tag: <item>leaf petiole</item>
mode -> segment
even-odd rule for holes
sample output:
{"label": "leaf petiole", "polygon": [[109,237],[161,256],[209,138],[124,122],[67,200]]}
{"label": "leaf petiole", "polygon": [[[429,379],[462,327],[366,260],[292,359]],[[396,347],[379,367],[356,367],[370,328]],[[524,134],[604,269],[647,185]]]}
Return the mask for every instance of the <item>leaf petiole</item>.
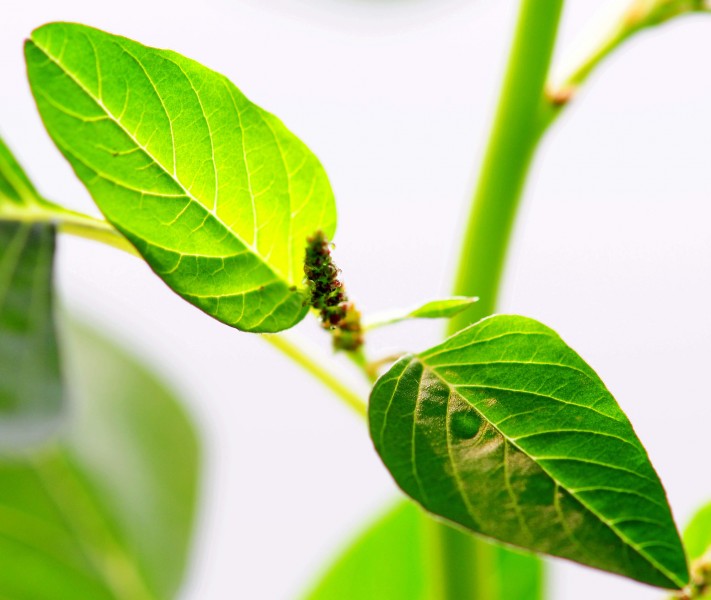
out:
{"label": "leaf petiole", "polygon": [[101,242],[136,256],[140,256],[135,248],[112,226],[106,221],[77,212],[65,209],[48,201],[46,204],[32,204],[17,206],[8,203],[0,206],[0,220],[7,220],[19,222],[48,223],[54,224],[60,232]]}
{"label": "leaf petiole", "polygon": [[[317,358],[313,351],[307,352],[304,348],[303,342],[297,344],[289,340],[285,335],[269,334],[262,334],[261,338],[290,358],[338,396],[350,408],[365,419],[367,415],[367,406],[364,400],[347,385],[342,382],[342,378],[335,375],[328,369],[323,366],[323,361]],[[353,353],[346,353],[350,356]]]}

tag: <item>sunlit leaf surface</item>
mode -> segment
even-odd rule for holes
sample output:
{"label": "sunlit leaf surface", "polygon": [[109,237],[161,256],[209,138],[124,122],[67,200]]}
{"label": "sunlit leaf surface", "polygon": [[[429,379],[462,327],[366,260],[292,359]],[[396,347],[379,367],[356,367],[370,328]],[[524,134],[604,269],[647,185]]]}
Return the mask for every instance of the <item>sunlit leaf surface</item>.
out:
{"label": "sunlit leaf surface", "polygon": [[379,379],[371,395],[370,426],[376,449],[401,488],[429,510],[477,532],[517,546],[562,557],[664,588],[682,588],[688,581],[686,561],[662,486],[630,423],[595,372],[549,328],[533,320],[515,316],[496,316],[479,322],[420,355],[404,357]]}
{"label": "sunlit leaf surface", "polygon": [[329,182],[317,158],[276,118],[249,101],[227,78],[173,52],[153,48],[81,25],[53,23],[34,31],[25,49],[31,87],[47,130],[109,221],[134,244],[155,272],[178,294],[219,320],[245,331],[271,332],[289,328],[303,318],[309,308],[302,274],[307,237],[319,230],[332,240],[336,222],[335,205]]}

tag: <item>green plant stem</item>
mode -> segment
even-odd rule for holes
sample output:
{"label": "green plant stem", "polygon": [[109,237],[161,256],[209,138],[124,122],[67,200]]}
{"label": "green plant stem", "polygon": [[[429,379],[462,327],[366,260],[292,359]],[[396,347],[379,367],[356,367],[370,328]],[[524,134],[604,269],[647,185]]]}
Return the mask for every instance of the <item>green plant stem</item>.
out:
{"label": "green plant stem", "polygon": [[449,325],[449,332],[453,332],[492,313],[496,305],[505,260],[514,221],[531,158],[542,133],[540,122],[548,103],[544,92],[556,36],[563,0],[522,0],[518,23],[498,106],[473,201],[463,243],[453,291],[455,295],[476,295],[481,299],[469,310],[453,318]]}
{"label": "green plant stem", "polygon": [[500,550],[496,547],[471,535],[433,518],[423,515],[428,562],[432,566],[426,597],[430,600],[506,600],[501,594],[496,552]]}
{"label": "green plant stem", "polygon": [[282,335],[268,334],[260,337],[293,360],[333,392],[352,409],[361,416],[365,418],[367,414],[367,407],[365,402],[348,386],[343,383],[340,377],[335,376],[331,371],[323,366],[323,361],[319,360],[311,353],[306,352],[303,343],[296,345]]}
{"label": "green plant stem", "polygon": [[58,225],[59,232],[97,241],[106,244],[135,256],[140,256],[136,249],[121,235],[117,231],[111,227],[106,227],[103,221],[93,219],[84,221],[80,219],[74,219],[72,220],[63,220]]}
{"label": "green plant stem", "polygon": [[59,232],[73,235],[101,242],[136,256],[140,256],[135,248],[113,227],[108,222],[87,215],[69,210],[47,203],[47,206],[36,204],[30,204],[20,207],[9,204],[3,205],[0,211],[0,220],[5,219],[17,221],[51,223],[55,224]]}
{"label": "green plant stem", "polygon": [[[636,33],[686,13],[710,10],[703,0],[633,0],[620,18],[610,24],[582,60],[557,87],[546,85],[562,4],[561,0],[523,0],[517,29],[497,112],[472,205],[453,291],[455,295],[479,295],[481,301],[465,313],[450,320],[448,332],[452,333],[495,312],[509,243],[520,199],[533,155],[543,135],[580,87],[600,63]],[[440,559],[439,576],[442,580],[434,584],[443,600],[498,598],[499,581],[493,571],[497,549],[484,541],[472,538],[467,542],[459,531],[434,523],[435,535],[439,535]]]}
{"label": "green plant stem", "polygon": [[377,379],[377,373],[374,373],[370,366],[370,362],[367,357],[363,348],[361,347],[354,351],[347,351],[346,355],[353,364],[359,369],[370,384],[373,384]]}
{"label": "green plant stem", "polygon": [[[498,106],[474,197],[460,257],[453,294],[480,297],[480,301],[469,310],[451,319],[448,330],[452,333],[494,312],[498,297],[506,255],[520,198],[533,153],[542,135],[541,119],[548,109],[545,88],[564,0],[522,0],[515,34]],[[441,600],[497,600],[498,588],[497,573],[492,571],[498,549],[484,541],[467,535],[446,525],[434,523],[434,536],[438,542],[439,551],[435,559],[432,597]]]}

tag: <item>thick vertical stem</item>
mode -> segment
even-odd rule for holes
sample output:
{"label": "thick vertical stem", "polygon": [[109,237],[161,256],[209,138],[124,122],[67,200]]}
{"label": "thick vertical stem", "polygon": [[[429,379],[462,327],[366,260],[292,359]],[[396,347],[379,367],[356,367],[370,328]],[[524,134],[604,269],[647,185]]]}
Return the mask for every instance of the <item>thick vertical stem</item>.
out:
{"label": "thick vertical stem", "polygon": [[[542,132],[546,110],[545,85],[551,62],[563,0],[522,0],[517,26],[498,107],[474,198],[464,239],[454,289],[455,294],[480,296],[480,302],[461,316],[451,320],[450,333],[492,313],[495,308],[511,233],[529,165]],[[508,576],[496,567],[498,553],[507,551],[442,524],[434,523],[432,533],[437,551],[432,589],[438,600],[501,600],[502,578]],[[537,597],[538,592],[532,591],[532,597]]]}
{"label": "thick vertical stem", "polygon": [[531,158],[542,133],[541,126],[547,103],[544,90],[549,69],[563,0],[522,0],[520,14],[499,103],[475,194],[463,243],[454,289],[455,294],[480,296],[480,302],[450,323],[450,333],[494,312],[511,232]]}

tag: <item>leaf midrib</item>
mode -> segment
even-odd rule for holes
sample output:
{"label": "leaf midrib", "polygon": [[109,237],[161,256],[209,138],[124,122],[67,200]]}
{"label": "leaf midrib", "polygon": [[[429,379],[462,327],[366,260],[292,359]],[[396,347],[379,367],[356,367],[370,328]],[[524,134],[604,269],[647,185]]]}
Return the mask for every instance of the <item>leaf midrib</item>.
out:
{"label": "leaf midrib", "polygon": [[[478,409],[445,380],[440,377],[433,368],[429,367],[421,357],[415,357],[414,360],[419,360],[423,368],[440,381],[449,390],[450,394],[455,394],[468,405],[508,443],[517,449],[540,468],[551,480],[553,484],[564,490],[569,494],[619,538],[625,545],[633,549],[637,554],[643,558],[655,569],[680,588],[684,587],[685,583],[678,580],[676,576],[663,566],[653,557],[648,555],[645,550],[630,540],[609,521],[601,515],[585,501],[555,478],[538,460],[523,449],[493,423]],[[464,492],[457,486],[460,496]],[[449,438],[447,444],[449,448]]]}
{"label": "leaf midrib", "polygon": [[[220,218],[215,211],[208,208],[189,191],[178,178],[176,174],[171,173],[121,122],[105,105],[101,99],[96,97],[61,61],[50,53],[47,49],[33,38],[27,41],[32,44],[74,82],[78,89],[82,92],[98,106],[117,127],[157,166],[182,190],[187,200],[196,204],[202,210],[213,216],[215,220],[228,234],[237,240],[279,280],[285,281],[254,247],[245,241]],[[196,96],[201,105],[199,97],[190,79],[181,69],[188,82],[195,92]],[[143,64],[122,46],[120,47],[140,65]],[[162,104],[162,99],[158,93],[151,79],[148,79]],[[182,255],[184,253],[174,248],[167,249]],[[166,111],[166,115],[171,126],[171,136],[172,134],[172,122]],[[160,55],[164,58],[179,67],[175,62],[165,56]],[[171,144],[174,153],[175,145],[173,140]],[[207,117],[202,111],[202,116],[207,122]],[[92,168],[99,176],[104,177]],[[98,64],[98,54],[96,58]],[[177,163],[173,166],[177,168]],[[215,187],[217,191],[217,181]],[[100,75],[97,76],[100,81]]]}

